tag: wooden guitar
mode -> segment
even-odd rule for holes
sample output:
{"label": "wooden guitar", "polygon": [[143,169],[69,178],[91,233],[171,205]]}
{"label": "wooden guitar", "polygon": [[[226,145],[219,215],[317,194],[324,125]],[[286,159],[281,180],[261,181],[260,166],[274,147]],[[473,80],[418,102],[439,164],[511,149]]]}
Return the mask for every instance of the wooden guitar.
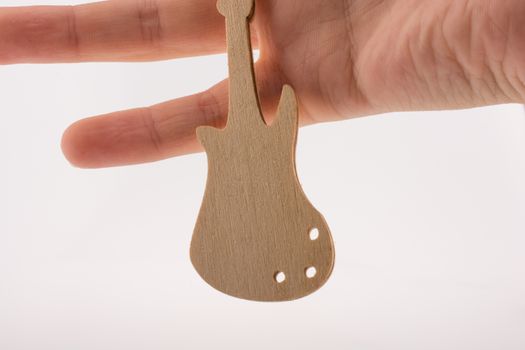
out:
{"label": "wooden guitar", "polygon": [[314,292],[326,282],[332,272],[334,261],[334,247],[329,229],[323,217],[310,203],[303,192],[296,175],[295,152],[298,127],[298,108],[293,88],[284,85],[276,119],[270,126],[265,123],[260,107],[254,77],[252,50],[250,41],[249,22],[254,10],[254,0],[218,0],[218,10],[226,19],[230,81],[230,95],[228,121],[224,130],[201,126],[197,131],[198,139],[205,148],[208,158],[208,180],[202,205],[194,232],[191,247],[192,263],[202,278],[215,288],[229,295],[244,299],[260,301],[283,301],[296,299]]}

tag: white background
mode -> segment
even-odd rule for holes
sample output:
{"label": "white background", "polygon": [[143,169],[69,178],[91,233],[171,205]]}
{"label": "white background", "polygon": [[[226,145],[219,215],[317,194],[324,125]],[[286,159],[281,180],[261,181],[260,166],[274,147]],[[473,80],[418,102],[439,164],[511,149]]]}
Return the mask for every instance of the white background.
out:
{"label": "white background", "polygon": [[[199,278],[189,262],[189,243],[205,186],[206,160],[204,153],[153,164],[102,170],[82,170],[71,167],[63,157],[59,147],[62,130],[77,119],[116,110],[148,105],[202,90],[227,75],[224,55],[157,63],[0,66],[0,312],[0,350],[211,349],[352,349],[361,350],[430,349],[525,350],[525,115],[522,106],[512,105],[465,111],[393,114],[309,127],[299,132],[298,171],[307,195],[329,222],[336,242],[337,260],[333,278],[318,293],[293,303],[267,304],[240,301],[218,293]],[[51,1],[0,1],[0,5],[43,4]]]}

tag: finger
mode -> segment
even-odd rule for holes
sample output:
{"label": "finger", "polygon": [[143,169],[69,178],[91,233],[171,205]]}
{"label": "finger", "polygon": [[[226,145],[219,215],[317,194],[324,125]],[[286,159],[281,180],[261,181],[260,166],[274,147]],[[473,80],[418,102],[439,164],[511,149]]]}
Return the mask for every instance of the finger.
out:
{"label": "finger", "polygon": [[217,12],[214,0],[132,0],[120,1],[115,0],[72,6],[40,6],[0,8],[0,64],[95,61],[136,61],[162,59],[218,53],[225,50],[224,18]]}
{"label": "finger", "polygon": [[[203,148],[197,140],[196,129],[205,125],[220,128],[225,127],[228,110],[228,81],[225,80],[205,92],[144,108],[118,112],[82,120],[69,127],[64,134],[61,146],[66,157],[73,165],[84,168],[98,168],[151,162],[189,153],[200,152]],[[271,122],[275,115],[283,84],[281,78],[269,69],[267,65],[260,63],[256,65],[257,84],[263,113],[267,121]],[[303,123],[310,121],[303,116]]]}
{"label": "finger", "polygon": [[[83,168],[98,168],[150,162],[190,153],[199,152],[202,148],[196,137],[196,128],[205,125],[221,128],[225,126],[228,108],[228,81],[223,81],[208,91],[149,107],[118,112],[79,121],[68,128],[64,134],[61,146],[66,157],[73,165]],[[275,113],[282,84],[274,78],[271,82],[264,77],[258,78],[259,93],[262,99],[262,107],[266,117],[272,118]]]}
{"label": "finger", "polygon": [[197,152],[202,149],[196,139],[195,131],[198,126],[207,125],[219,127],[223,127],[227,109],[227,85],[225,81],[205,92],[149,107],[117,112],[85,119],[73,124],[65,131],[62,141],[62,148],[66,157],[73,165],[83,168],[96,168],[125,165],[155,161],[179,155]]}

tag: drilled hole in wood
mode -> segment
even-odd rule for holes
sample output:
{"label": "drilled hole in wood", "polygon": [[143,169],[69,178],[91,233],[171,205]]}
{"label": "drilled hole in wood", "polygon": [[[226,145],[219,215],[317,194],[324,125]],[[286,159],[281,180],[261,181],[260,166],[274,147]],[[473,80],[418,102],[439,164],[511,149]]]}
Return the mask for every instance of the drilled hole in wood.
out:
{"label": "drilled hole in wood", "polygon": [[317,271],[315,267],[311,266],[311,267],[306,268],[305,273],[307,278],[311,279],[315,277],[317,273]]}
{"label": "drilled hole in wood", "polygon": [[309,233],[310,240],[314,241],[318,239],[319,237],[319,230],[316,228],[312,228]]}
{"label": "drilled hole in wood", "polygon": [[286,280],[286,276],[284,272],[278,271],[280,272],[276,272],[274,276],[275,281],[280,284],[284,282]]}

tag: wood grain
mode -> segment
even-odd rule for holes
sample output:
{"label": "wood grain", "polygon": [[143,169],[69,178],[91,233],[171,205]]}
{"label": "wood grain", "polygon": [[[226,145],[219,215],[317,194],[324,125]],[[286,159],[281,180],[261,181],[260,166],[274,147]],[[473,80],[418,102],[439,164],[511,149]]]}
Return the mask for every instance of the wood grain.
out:
{"label": "wood grain", "polygon": [[[204,198],[194,232],[190,252],[193,265],[205,281],[218,290],[235,297],[259,301],[283,301],[296,299],[314,292],[326,282],[332,272],[334,261],[334,247],[329,229],[323,217],[310,203],[303,192],[296,174],[295,153],[298,124],[298,108],[293,88],[284,85],[276,120],[269,126],[265,124],[260,108],[254,78],[253,61],[249,29],[249,20],[254,10],[254,0],[219,0],[218,5],[219,12],[226,18],[230,80],[230,95],[228,121],[225,129],[220,130],[210,127],[200,127],[197,131],[198,138],[206,150],[208,158],[208,178]],[[314,228],[319,236],[309,234]]]}

